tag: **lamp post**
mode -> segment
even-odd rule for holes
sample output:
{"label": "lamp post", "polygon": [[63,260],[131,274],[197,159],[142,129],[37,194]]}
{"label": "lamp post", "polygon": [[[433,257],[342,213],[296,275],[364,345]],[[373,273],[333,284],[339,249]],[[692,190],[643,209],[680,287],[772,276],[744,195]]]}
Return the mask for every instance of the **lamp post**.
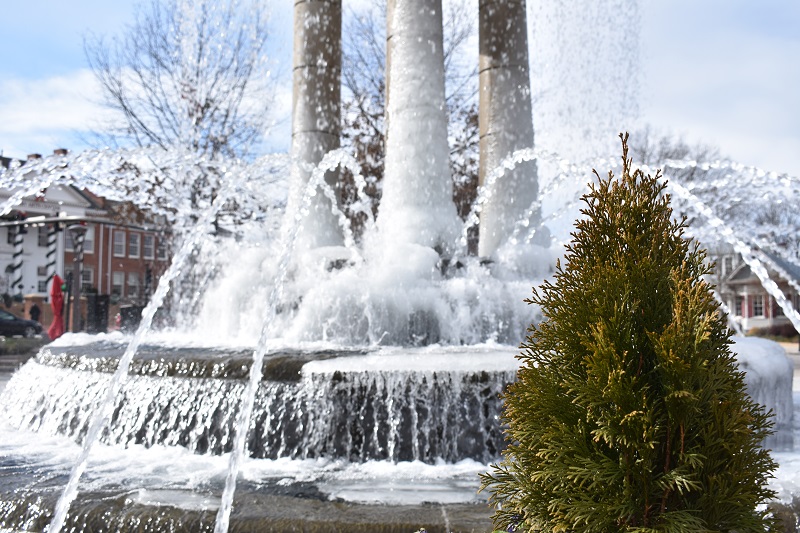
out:
{"label": "lamp post", "polygon": [[72,324],[71,331],[75,332],[79,330],[80,320],[81,269],[83,257],[83,245],[87,227],[82,224],[74,224],[67,228],[72,238],[73,244],[73,265],[72,288]]}

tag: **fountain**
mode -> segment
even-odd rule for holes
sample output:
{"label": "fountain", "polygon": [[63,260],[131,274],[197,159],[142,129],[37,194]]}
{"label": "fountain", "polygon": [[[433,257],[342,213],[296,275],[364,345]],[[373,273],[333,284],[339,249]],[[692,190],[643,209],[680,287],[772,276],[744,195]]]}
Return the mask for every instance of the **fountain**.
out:
{"label": "fountain", "polygon": [[[149,151],[92,152],[43,161],[2,177],[20,192],[2,209],[52,183],[73,183],[109,197],[125,197],[160,182],[169,191],[170,173],[214,172],[225,185],[185,239],[135,335],[73,335],[49,345],[12,377],[0,400],[7,414],[0,430],[0,526],[24,531],[93,530],[97,524],[115,531],[220,531],[309,530],[388,531],[489,529],[488,510],[474,493],[481,473],[503,448],[499,393],[516,377],[516,347],[529,324],[542,318],[521,300],[549,273],[577,210],[575,204],[592,169],[616,168],[618,162],[595,159],[588,164],[568,162],[552,152],[533,147],[524,0],[480,2],[482,188],[466,222],[459,221],[450,197],[443,95],[440,0],[388,3],[387,167],[380,211],[357,243],[333,191],[340,167],[350,168],[363,192],[363,181],[351,156],[338,149],[338,64],[341,2],[295,1],[296,30],[292,158],[270,157],[253,163],[213,160]],[[212,263],[220,273],[201,289],[203,298],[186,329],[152,333],[149,322],[193,249],[216,247]],[[786,361],[772,346],[741,339],[735,345],[755,396],[776,410],[779,425],[791,422],[791,380],[786,381]],[[229,196],[238,199],[241,240],[222,240],[206,231],[214,220],[225,219],[224,204]],[[157,202],[143,194],[135,197],[144,205],[179,222],[187,215],[162,196]],[[467,226],[480,222],[482,258],[466,254]],[[762,175],[757,171],[727,166],[727,183]],[[687,189],[685,208],[709,217],[702,203]],[[796,180],[786,179],[793,198],[800,193]],[[673,162],[668,177],[680,178],[680,165]]]}

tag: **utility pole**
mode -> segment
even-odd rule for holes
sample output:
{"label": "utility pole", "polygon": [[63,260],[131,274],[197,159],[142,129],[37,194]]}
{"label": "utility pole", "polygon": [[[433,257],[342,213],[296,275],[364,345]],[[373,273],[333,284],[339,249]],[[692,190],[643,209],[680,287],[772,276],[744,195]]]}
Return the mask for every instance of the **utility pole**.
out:
{"label": "utility pole", "polygon": [[68,230],[72,238],[73,244],[73,264],[72,287],[72,323],[71,332],[80,331],[80,327],[81,315],[80,311],[81,279],[81,271],[83,256],[83,245],[87,227],[82,224],[75,224],[68,227]]}

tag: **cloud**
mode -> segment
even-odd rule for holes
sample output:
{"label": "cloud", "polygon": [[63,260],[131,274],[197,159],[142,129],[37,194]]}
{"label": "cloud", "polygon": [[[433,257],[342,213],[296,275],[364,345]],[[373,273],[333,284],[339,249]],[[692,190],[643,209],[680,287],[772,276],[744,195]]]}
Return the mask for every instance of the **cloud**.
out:
{"label": "cloud", "polygon": [[[765,21],[754,21],[745,4],[717,5],[715,10],[696,4],[676,10],[671,2],[668,8],[653,8],[646,17],[643,44],[645,83],[642,102],[643,119],[658,127],[671,129],[689,139],[719,146],[723,154],[741,163],[800,176],[800,101],[795,94],[800,81],[800,41],[794,33],[769,29]],[[762,16],[771,21],[772,27],[780,29],[780,19],[798,19],[797,9],[787,3],[771,1],[771,14]]]}
{"label": "cloud", "polygon": [[99,104],[100,98],[99,87],[89,69],[80,69],[66,75],[40,79],[7,79],[0,82],[0,132],[0,148],[7,156],[20,157],[30,152],[48,151],[53,148],[66,147],[76,142],[80,135],[90,133],[98,122],[108,118],[110,112]]}

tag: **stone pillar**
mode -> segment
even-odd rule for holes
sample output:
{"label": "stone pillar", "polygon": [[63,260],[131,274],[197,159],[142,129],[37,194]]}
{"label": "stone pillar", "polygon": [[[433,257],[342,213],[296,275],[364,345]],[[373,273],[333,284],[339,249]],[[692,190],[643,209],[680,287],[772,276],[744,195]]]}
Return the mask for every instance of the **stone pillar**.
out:
{"label": "stone pillar", "polygon": [[11,288],[10,292],[14,294],[22,295],[23,291],[23,247],[25,230],[23,225],[21,224],[14,227],[14,248],[12,256],[11,271]]}
{"label": "stone pillar", "polygon": [[[480,152],[479,181],[482,186],[486,178],[507,156],[520,149],[533,147],[534,137],[532,117],[525,0],[479,0],[479,50],[480,54],[479,73],[479,118]],[[515,223],[538,196],[537,171],[535,161],[518,165],[498,180],[492,196],[483,207],[480,221],[479,256],[490,257],[510,235]],[[530,221],[532,225],[539,224],[540,215],[537,211]]]}
{"label": "stone pillar", "polygon": [[447,255],[459,232],[460,224],[452,198],[452,184],[449,167],[444,77],[442,16],[442,0],[387,0],[387,58],[386,155],[382,197],[377,222],[382,240],[392,246],[397,243],[410,243],[436,249]]}
{"label": "stone pillar", "polygon": [[[293,87],[292,141],[291,153],[293,160],[287,210],[288,216],[297,216],[312,172],[326,153],[340,147],[340,130],[341,28],[342,7],[341,0],[295,0],[294,16]],[[298,236],[300,249],[342,244],[343,240],[340,226],[331,211],[332,205],[318,189],[311,202],[308,214],[302,217],[302,227]],[[338,172],[326,173],[325,179],[328,184],[335,188]]]}

